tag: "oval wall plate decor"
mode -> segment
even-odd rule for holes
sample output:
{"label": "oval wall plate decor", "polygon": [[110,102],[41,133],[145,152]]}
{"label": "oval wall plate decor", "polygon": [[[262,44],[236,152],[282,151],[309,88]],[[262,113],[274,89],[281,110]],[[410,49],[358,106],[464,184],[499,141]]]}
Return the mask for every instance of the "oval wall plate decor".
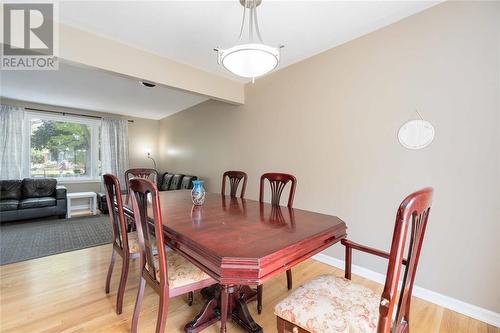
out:
{"label": "oval wall plate decor", "polygon": [[433,126],[428,121],[422,120],[412,120],[407,122],[401,126],[398,132],[398,139],[401,145],[405,148],[415,150],[424,148],[431,144],[433,140],[435,135],[435,131]]}

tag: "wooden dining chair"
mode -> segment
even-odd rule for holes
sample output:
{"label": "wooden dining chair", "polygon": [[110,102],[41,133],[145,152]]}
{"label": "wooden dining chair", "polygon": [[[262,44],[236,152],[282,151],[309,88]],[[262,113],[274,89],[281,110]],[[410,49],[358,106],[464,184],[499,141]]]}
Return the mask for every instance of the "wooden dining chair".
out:
{"label": "wooden dining chair", "polygon": [[114,265],[116,254],[119,254],[122,259],[122,267],[117,295],[116,309],[117,315],[122,313],[124,293],[127,280],[130,260],[139,257],[139,247],[137,241],[137,234],[134,232],[128,233],[127,224],[124,216],[122,198],[120,190],[120,184],[118,178],[111,174],[104,174],[103,179],[106,194],[106,198],[109,211],[109,217],[112,225],[113,245],[111,260],[107,274],[105,292],[109,294],[110,288],[110,282]]}
{"label": "wooden dining chair", "polygon": [[259,202],[264,202],[264,191],[265,179],[270,183],[271,193],[271,205],[280,205],[281,196],[284,189],[289,182],[291,183],[287,205],[287,206],[292,209],[295,192],[296,186],[297,181],[295,176],[289,174],[283,173],[266,173],[261,176],[260,183]]}
{"label": "wooden dining chair", "polygon": [[[274,206],[279,206],[282,194],[284,189],[289,182],[291,183],[287,205],[288,208],[292,208],[295,193],[296,185],[297,181],[295,176],[289,174],[283,173],[266,173],[261,176],[260,181],[259,202],[262,203],[264,202],[264,190],[265,180],[268,180],[271,190],[271,204]],[[257,288],[257,307],[259,315],[262,311],[262,305],[263,285],[259,285]],[[292,273],[291,269],[286,270],[287,280],[287,286],[288,290],[292,289]]]}
{"label": "wooden dining chair", "polygon": [[242,186],[240,194],[240,198],[244,198],[246,188],[247,180],[247,173],[240,171],[227,171],[223,173],[222,181],[222,185],[221,194],[225,196],[226,183],[226,179],[229,179],[230,189],[230,197],[237,197],[237,191],[240,183],[242,179],[243,181]]}
{"label": "wooden dining chair", "polygon": [[[278,333],[291,332],[297,333],[312,332],[318,333],[355,332],[400,333],[409,332],[410,306],[413,286],[432,201],[433,188],[426,188],[411,194],[403,200],[397,212],[390,253],[355,243],[346,239],[342,240],[346,253],[345,278],[337,277],[333,275],[322,275],[308,282],[291,293],[287,298],[276,305],[275,310],[277,321]],[[381,296],[370,289],[361,285],[351,282],[351,271],[352,249],[375,255],[389,260],[384,288]],[[398,298],[398,286],[403,264],[405,268]],[[406,246],[408,231],[410,237],[408,246]],[[403,258],[407,249],[407,259]],[[393,319],[394,309],[396,314]]]}
{"label": "wooden dining chair", "polygon": [[130,179],[134,178],[138,178],[149,179],[155,183],[156,185],[158,182],[158,171],[154,169],[148,168],[132,168],[125,171],[125,176],[127,195],[126,199],[126,203],[129,203],[129,199],[130,193],[129,183]]}
{"label": "wooden dining chair", "polygon": [[[159,295],[159,304],[156,333],[161,333],[165,331],[168,308],[169,298],[188,293],[218,283],[178,253],[171,249],[167,250],[163,230],[163,224],[157,185],[148,179],[134,178],[130,180],[130,191],[138,238],[141,276],[132,321],[132,332],[137,333],[138,321],[146,283],[152,287]],[[156,241],[158,255],[154,257],[153,248],[154,241]]]}

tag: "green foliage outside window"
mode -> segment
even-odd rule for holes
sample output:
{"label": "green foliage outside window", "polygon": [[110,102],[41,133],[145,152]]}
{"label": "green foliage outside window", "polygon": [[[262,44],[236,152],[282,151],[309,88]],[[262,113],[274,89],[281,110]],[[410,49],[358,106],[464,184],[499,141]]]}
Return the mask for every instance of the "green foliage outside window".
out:
{"label": "green foliage outside window", "polygon": [[90,175],[91,161],[91,126],[86,124],[45,120],[33,120],[31,130],[31,172],[32,176],[54,177],[71,177],[86,176]]}

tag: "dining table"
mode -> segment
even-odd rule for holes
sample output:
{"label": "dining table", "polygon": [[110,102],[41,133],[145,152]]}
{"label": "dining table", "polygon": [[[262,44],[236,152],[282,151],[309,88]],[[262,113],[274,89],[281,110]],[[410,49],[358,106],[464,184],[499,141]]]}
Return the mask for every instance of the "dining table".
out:
{"label": "dining table", "polygon": [[[335,216],[251,200],[238,198],[212,193],[206,193],[204,204],[197,206],[192,204],[190,190],[159,191],[164,236],[168,246],[179,253],[218,282],[218,284],[204,289],[201,292],[206,301],[201,310],[193,320],[185,325],[184,330],[188,333],[198,332],[221,320],[221,332],[225,332],[225,321],[231,319],[246,331],[253,333],[262,333],[263,329],[253,319],[246,304],[256,300],[257,294],[255,287],[288,270],[345,238],[347,229],[346,223]],[[131,204],[124,204],[124,213],[128,218],[133,219],[133,212]]]}

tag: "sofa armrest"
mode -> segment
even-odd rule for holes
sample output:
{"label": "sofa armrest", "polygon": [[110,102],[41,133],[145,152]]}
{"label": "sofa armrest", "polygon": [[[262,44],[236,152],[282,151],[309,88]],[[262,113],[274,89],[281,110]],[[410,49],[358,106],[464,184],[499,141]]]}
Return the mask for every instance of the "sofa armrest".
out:
{"label": "sofa armrest", "polygon": [[67,195],[67,191],[65,187],[63,186],[57,186],[55,192],[55,198],[58,200],[62,199],[66,199]]}

